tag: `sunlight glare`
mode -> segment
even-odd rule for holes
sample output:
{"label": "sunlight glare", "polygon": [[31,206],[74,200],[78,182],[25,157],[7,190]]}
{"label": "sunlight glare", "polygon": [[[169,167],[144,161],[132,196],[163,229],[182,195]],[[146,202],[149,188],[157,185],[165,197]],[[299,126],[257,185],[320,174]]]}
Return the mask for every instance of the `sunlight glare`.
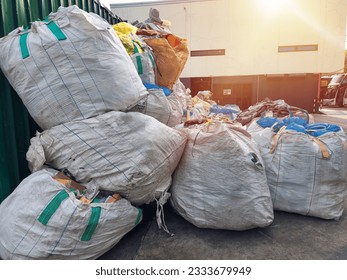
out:
{"label": "sunlight glare", "polygon": [[269,12],[277,12],[286,8],[286,7],[290,1],[291,0],[256,0],[258,1],[260,6],[264,11]]}

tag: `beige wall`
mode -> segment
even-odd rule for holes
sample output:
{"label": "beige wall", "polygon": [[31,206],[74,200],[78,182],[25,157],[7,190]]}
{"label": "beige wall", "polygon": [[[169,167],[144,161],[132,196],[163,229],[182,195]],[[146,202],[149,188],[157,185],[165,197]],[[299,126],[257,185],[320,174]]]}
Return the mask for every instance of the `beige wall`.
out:
{"label": "beige wall", "polygon": [[[174,1],[164,4],[146,5],[142,2],[139,6],[125,6],[115,8],[111,5],[112,11],[123,19],[127,19],[130,22],[137,20],[142,21],[147,18],[150,7],[159,9],[162,19],[170,20],[172,24],[171,32],[188,39],[190,50],[226,49],[226,56],[190,57],[183,72],[182,77],[222,76],[297,73],[325,73],[339,71],[343,71],[346,28],[347,1],[342,0],[273,0],[275,4],[267,8],[266,3],[272,0],[204,0],[206,1],[182,1],[178,4]],[[287,45],[305,45],[307,44],[318,44],[318,51],[278,53],[278,46]],[[283,7],[275,7],[279,2],[283,2]]]}

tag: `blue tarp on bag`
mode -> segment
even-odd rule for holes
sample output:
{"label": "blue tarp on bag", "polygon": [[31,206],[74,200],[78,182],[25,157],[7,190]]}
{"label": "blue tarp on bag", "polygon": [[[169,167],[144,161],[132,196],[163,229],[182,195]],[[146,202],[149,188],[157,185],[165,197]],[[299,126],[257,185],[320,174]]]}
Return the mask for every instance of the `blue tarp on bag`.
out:
{"label": "blue tarp on bag", "polygon": [[333,124],[321,123],[316,123],[314,124],[310,124],[306,125],[306,129],[311,136],[317,137],[329,132],[337,132],[341,130],[341,127],[337,125]]}
{"label": "blue tarp on bag", "polygon": [[307,125],[307,120],[300,117],[288,117],[290,118],[286,118],[282,119],[283,124],[287,126],[292,123],[294,123],[298,125],[305,126]]}
{"label": "blue tarp on bag", "polygon": [[241,112],[240,111],[239,108],[235,105],[228,105],[222,106],[215,104],[213,104],[210,108],[210,112],[216,114],[221,114],[219,113],[229,116],[231,120],[233,120],[235,119],[237,114]]}
{"label": "blue tarp on bag", "polygon": [[169,89],[169,88],[161,86],[159,86],[155,84],[144,83],[144,87],[145,86],[147,90],[154,89],[162,89],[165,95],[165,96],[169,96],[172,92],[173,91]]}
{"label": "blue tarp on bag", "polygon": [[[270,127],[275,128],[275,126],[276,126],[280,125],[281,121],[278,118],[274,117],[263,117],[258,120],[257,119],[257,124],[264,128]],[[277,128],[273,130],[276,131],[281,127],[276,127]],[[283,127],[283,124],[282,125]]]}
{"label": "blue tarp on bag", "polygon": [[264,128],[268,127],[272,128],[274,132],[278,132],[281,127],[286,126],[286,130],[293,130],[302,133],[308,134],[312,136],[317,137],[330,132],[337,132],[341,130],[340,126],[333,124],[322,123],[308,124],[306,120],[302,118],[298,117],[291,117],[282,119],[282,120],[275,117],[261,117],[257,122],[257,124]]}
{"label": "blue tarp on bag", "polygon": [[286,126],[287,131],[288,130],[294,130],[294,131],[302,133],[307,134],[307,132],[304,126],[301,125],[294,122],[290,123]]}

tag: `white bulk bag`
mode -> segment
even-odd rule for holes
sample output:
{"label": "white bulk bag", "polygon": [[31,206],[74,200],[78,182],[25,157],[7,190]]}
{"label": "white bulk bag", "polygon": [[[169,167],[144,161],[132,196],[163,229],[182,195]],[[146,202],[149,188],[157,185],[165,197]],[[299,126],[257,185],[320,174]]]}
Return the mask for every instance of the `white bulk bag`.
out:
{"label": "white bulk bag", "polygon": [[56,13],[51,13],[47,21],[34,21],[29,30],[17,28],[8,35],[0,39],[0,65],[3,72],[24,103],[30,114],[39,126],[43,129],[74,120],[79,120],[92,117],[111,110],[125,110],[133,106],[143,97],[147,95],[147,91],[143,85],[130,58],[121,42],[110,25],[96,14],[88,13],[75,6],[60,7]]}
{"label": "white bulk bag", "polygon": [[46,170],[42,170],[32,174],[23,180],[19,185],[0,205],[0,221],[1,225],[0,238],[0,258],[6,259],[96,259],[117,244],[122,237],[136,226],[142,220],[142,211],[132,206],[125,198],[113,203],[97,203],[85,204],[75,197],[74,193],[52,178],[53,172]]}
{"label": "white bulk bag", "polygon": [[183,105],[180,97],[175,90],[167,97],[171,108],[171,115],[167,125],[171,127],[174,127],[183,122],[184,114],[185,114]]}
{"label": "white bulk bag", "polygon": [[257,227],[264,227],[270,225],[273,220],[273,208],[262,160],[256,145],[251,139],[249,134],[242,128],[227,123],[213,122],[188,129],[188,141],[182,157],[173,177],[170,202],[175,210],[188,221],[201,228],[207,228],[237,230],[245,230]]}
{"label": "white bulk bag", "polygon": [[173,91],[169,96],[165,95],[162,89],[158,88],[148,89],[148,95],[140,101],[137,105],[130,109],[131,112],[140,112],[156,119],[162,123],[170,127],[174,127],[182,122],[183,114],[183,109],[179,100]]}
{"label": "white bulk bag", "polygon": [[31,144],[27,153],[27,160],[32,171],[39,170],[45,163],[59,170],[66,169],[74,176],[77,181],[87,187],[113,191],[117,192],[134,204],[138,205],[151,202],[159,195],[169,188],[171,181],[171,176],[182,154],[187,139],[185,133],[166,126],[153,118],[137,112],[122,112],[114,111],[87,120],[70,122],[57,126],[38,134],[31,139]]}
{"label": "white bulk bag", "polygon": [[155,64],[153,56],[150,49],[146,46],[141,46],[142,50],[142,52],[140,52],[138,48],[136,43],[134,43],[134,52],[135,53],[130,56],[133,62],[138,74],[141,79],[143,83],[154,84],[155,84]]}
{"label": "white bulk bag", "polygon": [[265,128],[261,130],[255,131],[252,135],[259,147],[263,159],[265,163],[267,178],[275,211],[278,210],[327,219],[339,219],[343,213],[344,207],[344,203],[347,193],[347,164],[346,139],[343,131],[327,133],[315,138],[309,135],[291,130],[281,130],[276,135],[271,128]]}

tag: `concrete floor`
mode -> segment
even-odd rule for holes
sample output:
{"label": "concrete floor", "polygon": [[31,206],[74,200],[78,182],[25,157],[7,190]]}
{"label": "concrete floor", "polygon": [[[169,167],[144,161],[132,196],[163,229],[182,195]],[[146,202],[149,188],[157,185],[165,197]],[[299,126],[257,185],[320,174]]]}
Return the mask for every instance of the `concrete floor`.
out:
{"label": "concrete floor", "polygon": [[276,211],[274,222],[266,228],[259,228],[240,232],[223,230],[201,229],[194,226],[175,213],[169,204],[165,206],[166,223],[170,231],[174,233],[173,238],[162,230],[158,229],[155,218],[155,205],[145,205],[144,210],[144,219],[134,230],[130,232],[112,249],[99,258],[105,260],[109,259],[118,260],[183,260],[187,259],[194,260],[228,260],[232,259],[240,260],[347,260],[347,218],[345,213],[339,221],[328,220]]}
{"label": "concrete floor", "polygon": [[[273,223],[265,228],[259,228],[240,232],[223,230],[201,229],[194,226],[175,213],[169,204],[165,205],[166,224],[169,230],[174,233],[173,238],[162,230],[158,229],[155,218],[156,205],[150,204],[143,207],[144,219],[138,226],[122,238],[118,244],[99,259],[104,260],[187,260],[228,260],[232,259],[236,260],[347,260],[347,209],[339,221],[329,220],[276,211]],[[330,112],[314,115],[316,122],[329,122],[342,124],[347,132],[347,111],[340,109],[331,109],[330,115],[324,115]],[[347,201],[345,201],[345,210],[347,205]]]}

